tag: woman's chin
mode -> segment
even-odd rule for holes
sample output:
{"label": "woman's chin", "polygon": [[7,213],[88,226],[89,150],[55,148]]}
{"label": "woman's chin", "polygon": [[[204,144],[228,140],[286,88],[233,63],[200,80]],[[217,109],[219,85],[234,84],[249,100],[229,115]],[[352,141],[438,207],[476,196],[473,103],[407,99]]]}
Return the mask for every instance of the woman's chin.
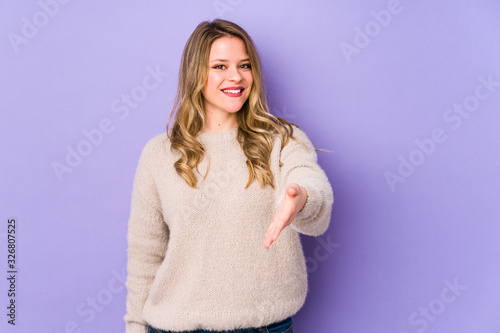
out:
{"label": "woman's chin", "polygon": [[236,113],[241,110],[242,106],[238,106],[236,107],[228,108],[225,110],[229,113]]}

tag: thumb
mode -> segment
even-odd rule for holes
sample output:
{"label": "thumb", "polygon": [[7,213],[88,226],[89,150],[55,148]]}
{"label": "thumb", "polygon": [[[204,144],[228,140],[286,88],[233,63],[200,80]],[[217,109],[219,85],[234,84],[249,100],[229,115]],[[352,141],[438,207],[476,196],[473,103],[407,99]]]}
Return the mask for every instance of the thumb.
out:
{"label": "thumb", "polygon": [[300,194],[300,190],[297,185],[294,184],[287,187],[286,193],[290,196],[294,197]]}

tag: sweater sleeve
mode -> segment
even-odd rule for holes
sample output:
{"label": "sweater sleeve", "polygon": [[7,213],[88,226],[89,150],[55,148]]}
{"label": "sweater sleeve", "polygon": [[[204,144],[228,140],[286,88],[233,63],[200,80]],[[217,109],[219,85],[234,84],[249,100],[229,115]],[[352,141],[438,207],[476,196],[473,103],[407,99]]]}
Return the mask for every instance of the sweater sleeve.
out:
{"label": "sweater sleeve", "polygon": [[154,150],[149,142],[141,153],[133,184],[130,215],[128,223],[128,231],[127,235],[128,245],[127,279],[126,283],[127,291],[125,322],[126,326],[126,333],[148,333],[148,324],[142,320],[142,312],[152,284],[158,269],[164,258],[169,235],[168,227],[164,223],[159,196],[153,178],[149,169],[154,161]]}
{"label": "sweater sleeve", "polygon": [[330,221],[333,202],[333,191],[331,185],[325,172],[317,163],[317,155],[314,147],[304,131],[293,125],[293,136],[300,140],[301,142],[290,139],[288,143],[281,151],[281,159],[282,164],[280,174],[280,194],[275,207],[279,207],[284,196],[287,185],[295,183],[305,188],[309,197],[303,209],[296,216],[294,220],[290,225],[295,231],[312,236],[318,236],[324,233],[328,228]]}

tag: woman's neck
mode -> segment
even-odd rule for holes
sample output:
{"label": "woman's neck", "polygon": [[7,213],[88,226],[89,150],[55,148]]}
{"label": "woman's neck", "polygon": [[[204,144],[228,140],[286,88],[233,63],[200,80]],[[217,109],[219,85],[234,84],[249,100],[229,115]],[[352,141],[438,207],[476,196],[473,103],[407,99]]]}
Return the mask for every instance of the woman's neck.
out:
{"label": "woman's neck", "polygon": [[233,122],[225,124],[223,123],[216,123],[209,125],[210,124],[205,124],[202,129],[201,132],[206,133],[219,132],[226,131],[234,129],[238,127],[238,123],[231,123]]}

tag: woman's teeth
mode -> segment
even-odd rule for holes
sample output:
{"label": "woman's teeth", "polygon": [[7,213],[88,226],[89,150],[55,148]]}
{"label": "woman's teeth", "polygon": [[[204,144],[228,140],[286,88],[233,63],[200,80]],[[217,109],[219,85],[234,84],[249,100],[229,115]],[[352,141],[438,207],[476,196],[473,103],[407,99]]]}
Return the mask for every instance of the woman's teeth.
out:
{"label": "woman's teeth", "polygon": [[243,90],[239,89],[241,90],[222,90],[223,92],[228,93],[239,93]]}

